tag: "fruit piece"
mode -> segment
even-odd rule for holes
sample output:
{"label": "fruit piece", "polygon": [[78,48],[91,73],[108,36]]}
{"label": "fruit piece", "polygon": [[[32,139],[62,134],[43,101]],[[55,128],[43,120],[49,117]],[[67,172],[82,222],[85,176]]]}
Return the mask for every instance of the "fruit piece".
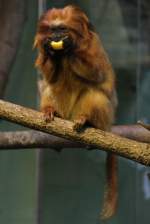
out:
{"label": "fruit piece", "polygon": [[51,47],[55,50],[59,50],[63,49],[63,41],[62,40],[60,41],[55,42],[57,41],[51,41],[50,46],[51,44]]}

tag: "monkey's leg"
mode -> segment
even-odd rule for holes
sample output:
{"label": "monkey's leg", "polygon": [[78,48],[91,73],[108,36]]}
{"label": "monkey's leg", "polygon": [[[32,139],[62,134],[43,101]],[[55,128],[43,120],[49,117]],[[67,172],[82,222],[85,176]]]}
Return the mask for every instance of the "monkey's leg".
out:
{"label": "monkey's leg", "polygon": [[86,115],[81,115],[79,116],[78,117],[78,118],[74,120],[74,124],[73,129],[77,131],[81,131],[87,120],[87,119]]}
{"label": "monkey's leg", "polygon": [[73,120],[75,124],[75,127],[82,126],[87,122],[93,126],[93,127],[98,128],[104,130],[109,130],[111,126],[113,119],[113,111],[112,104],[104,93],[96,90],[89,90],[83,95],[81,97],[76,104],[73,111],[71,120]]}
{"label": "monkey's leg", "polygon": [[54,119],[54,115],[55,111],[53,104],[52,106],[52,101],[50,97],[47,89],[45,89],[41,94],[40,109],[42,113],[43,111],[43,116],[45,120],[46,121],[48,122],[49,120],[49,122],[53,120]]}

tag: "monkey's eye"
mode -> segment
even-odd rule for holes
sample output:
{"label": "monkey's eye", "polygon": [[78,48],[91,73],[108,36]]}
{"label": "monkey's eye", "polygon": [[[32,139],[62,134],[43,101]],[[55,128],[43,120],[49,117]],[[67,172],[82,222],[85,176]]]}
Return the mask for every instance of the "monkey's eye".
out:
{"label": "monkey's eye", "polygon": [[38,31],[42,33],[44,33],[48,31],[49,29],[49,27],[44,25],[45,26],[41,25],[41,27],[40,25]]}
{"label": "monkey's eye", "polygon": [[59,28],[60,30],[65,32],[66,30],[67,32],[67,28],[64,26],[60,26]]}
{"label": "monkey's eye", "polygon": [[83,38],[83,34],[78,30],[75,29],[71,27],[69,28],[70,30],[71,31],[78,36],[78,37]]}
{"label": "monkey's eye", "polygon": [[41,23],[40,21],[38,28],[38,32],[43,33],[50,31],[49,30],[49,23],[46,21],[42,21]]}
{"label": "monkey's eye", "polygon": [[60,26],[50,26],[49,29],[50,32],[67,32],[68,30],[66,29],[68,28],[63,25],[58,25]]}

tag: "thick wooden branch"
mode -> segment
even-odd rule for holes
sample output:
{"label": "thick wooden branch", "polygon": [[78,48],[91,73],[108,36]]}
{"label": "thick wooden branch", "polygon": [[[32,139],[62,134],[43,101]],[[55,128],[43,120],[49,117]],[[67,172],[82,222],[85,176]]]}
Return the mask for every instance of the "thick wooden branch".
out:
{"label": "thick wooden branch", "polygon": [[63,120],[59,118],[55,117],[54,121],[47,123],[44,121],[42,113],[36,111],[31,109],[28,109],[24,107],[10,103],[0,100],[0,117],[7,120],[20,124],[24,126],[45,132],[51,134],[68,139],[76,141],[80,143],[84,144],[110,152],[111,152],[146,165],[150,165],[150,144],[145,143],[141,143],[121,137],[117,136],[117,135],[92,128],[87,128],[84,132],[78,133],[73,130],[73,123],[69,121]]}

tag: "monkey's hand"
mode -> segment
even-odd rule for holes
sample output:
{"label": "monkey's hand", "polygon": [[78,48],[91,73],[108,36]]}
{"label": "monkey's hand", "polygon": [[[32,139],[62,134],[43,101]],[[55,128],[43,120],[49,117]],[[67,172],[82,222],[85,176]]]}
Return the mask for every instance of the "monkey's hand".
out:
{"label": "monkey's hand", "polygon": [[42,109],[44,120],[47,122],[52,122],[50,121],[54,120],[54,116],[55,110],[52,106],[48,106]]}

